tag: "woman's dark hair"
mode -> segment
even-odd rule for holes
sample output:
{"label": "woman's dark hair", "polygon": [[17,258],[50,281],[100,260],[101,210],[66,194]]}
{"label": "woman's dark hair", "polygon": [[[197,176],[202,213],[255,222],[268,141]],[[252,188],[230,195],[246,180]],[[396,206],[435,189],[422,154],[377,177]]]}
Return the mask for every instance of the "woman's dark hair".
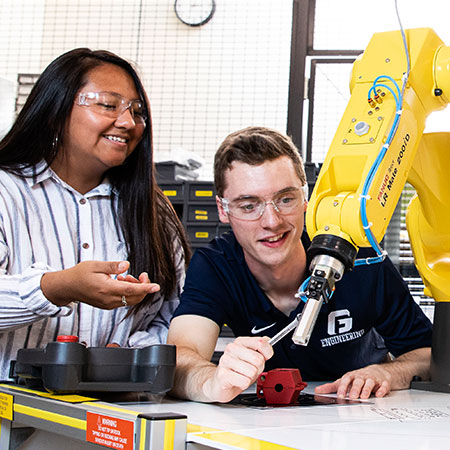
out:
{"label": "woman's dark hair", "polygon": [[[87,48],[78,48],[63,54],[57,58],[46,68],[37,81],[11,129],[0,142],[0,168],[23,177],[23,168],[33,166],[43,160],[50,166],[54,160],[59,150],[64,147],[64,132],[73,107],[76,94],[88,81],[88,75],[91,70],[102,65],[111,64],[121,67],[134,81],[138,94],[145,104],[146,126],[141,140],[123,165],[109,169],[105,174],[118,192],[118,217],[127,247],[131,274],[148,273],[151,281],[160,283],[162,295],[168,295],[176,289],[175,244],[180,242],[184,250],[185,264],[189,262],[190,252],[184,230],[173,208],[156,183],[153,158],[150,106],[143,86],[137,73],[130,63],[111,52],[101,50],[93,51]],[[152,299],[153,295],[149,295],[144,301],[137,305],[136,310]]]}

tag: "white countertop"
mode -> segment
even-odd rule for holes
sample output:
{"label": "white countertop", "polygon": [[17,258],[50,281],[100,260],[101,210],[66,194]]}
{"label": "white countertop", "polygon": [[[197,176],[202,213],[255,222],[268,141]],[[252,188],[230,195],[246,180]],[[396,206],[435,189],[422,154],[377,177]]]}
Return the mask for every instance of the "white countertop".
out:
{"label": "white countertop", "polygon": [[[162,404],[133,404],[132,409],[142,412],[165,412],[169,411],[188,415],[188,442],[203,444],[218,449],[285,449],[292,448],[306,450],[362,450],[389,449],[404,450],[448,450],[450,446],[450,394],[437,393],[415,390],[395,391],[385,398],[377,399],[373,398],[356,404],[332,405],[302,407],[254,408],[254,407],[186,402],[165,398]],[[312,394],[315,383],[311,383],[304,391]]]}

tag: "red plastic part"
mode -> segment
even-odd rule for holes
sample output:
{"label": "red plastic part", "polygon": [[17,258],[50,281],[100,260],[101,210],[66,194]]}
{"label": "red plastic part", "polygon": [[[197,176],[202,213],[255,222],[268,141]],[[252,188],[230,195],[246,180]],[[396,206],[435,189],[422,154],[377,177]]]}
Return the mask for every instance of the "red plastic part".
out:
{"label": "red plastic part", "polygon": [[299,369],[274,369],[270,371],[261,373],[257,382],[257,397],[265,399],[267,404],[282,404],[284,405],[294,403],[298,400],[299,393],[307,386],[307,382],[303,382]]}
{"label": "red plastic part", "polygon": [[61,335],[57,336],[57,342],[78,342],[78,336],[70,335]]}

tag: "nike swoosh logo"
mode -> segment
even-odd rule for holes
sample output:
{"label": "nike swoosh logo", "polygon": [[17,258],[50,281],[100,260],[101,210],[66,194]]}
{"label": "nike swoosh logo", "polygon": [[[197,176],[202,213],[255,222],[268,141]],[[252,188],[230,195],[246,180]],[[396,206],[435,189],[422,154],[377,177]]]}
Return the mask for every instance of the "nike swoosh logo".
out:
{"label": "nike swoosh logo", "polygon": [[253,327],[251,331],[252,334],[257,334],[268,329],[272,327],[277,323],[275,322],[265,327],[257,329],[256,326]]}

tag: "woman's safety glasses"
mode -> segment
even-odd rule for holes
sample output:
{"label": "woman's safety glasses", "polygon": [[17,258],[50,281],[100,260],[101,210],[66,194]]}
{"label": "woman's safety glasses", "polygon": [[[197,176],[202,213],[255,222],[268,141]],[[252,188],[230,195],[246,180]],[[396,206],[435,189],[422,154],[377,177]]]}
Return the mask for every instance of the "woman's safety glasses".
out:
{"label": "woman's safety glasses", "polygon": [[123,98],[122,96],[116,93],[104,91],[106,92],[93,92],[79,93],[76,102],[79,106],[86,106],[96,113],[113,119],[120,117],[128,108],[134,120],[137,123],[145,125],[146,118],[144,101],[137,99],[131,100]]}

